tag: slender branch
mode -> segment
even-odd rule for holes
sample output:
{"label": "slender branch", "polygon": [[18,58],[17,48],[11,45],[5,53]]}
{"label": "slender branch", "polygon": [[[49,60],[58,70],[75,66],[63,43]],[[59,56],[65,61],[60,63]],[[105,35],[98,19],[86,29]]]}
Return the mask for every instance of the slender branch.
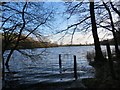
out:
{"label": "slender branch", "polygon": [[40,26],[45,23],[46,23],[46,22],[51,14],[53,13],[51,12],[45,20],[45,21],[36,26],[28,35],[27,33],[27,36],[19,40],[24,40],[25,39],[31,34],[38,28],[40,27],[38,26]]}
{"label": "slender branch", "polygon": [[26,11],[24,11],[27,5],[27,2],[26,2],[23,8],[22,13],[23,26],[21,28],[19,33],[17,43],[16,41],[16,46],[17,46],[20,40],[20,38],[22,34],[22,32],[24,28],[26,23],[25,19],[24,15],[25,17],[25,13],[24,12]]}
{"label": "slender branch", "polygon": [[70,10],[66,10],[69,12],[71,10],[72,10],[69,17],[66,19],[70,19],[70,18],[73,14],[76,9],[77,8],[81,6],[83,2],[82,0],[81,2],[72,7]]}
{"label": "slender branch", "polygon": [[106,26],[105,26],[98,24],[96,24],[103,28],[108,29],[106,30],[113,31],[111,29]]}
{"label": "slender branch", "polygon": [[65,29],[58,32],[56,33],[60,33],[66,31],[75,26],[77,26],[84,22],[86,20],[90,18],[90,16],[87,17],[79,22],[71,25],[69,26]]}
{"label": "slender branch", "polygon": [[112,7],[112,8],[120,17],[120,11],[116,9],[111,1],[110,2],[110,3]]}
{"label": "slender branch", "polygon": [[72,43],[74,34],[77,27],[77,25],[73,30],[71,40],[71,45]]}
{"label": "slender branch", "polygon": [[59,38],[58,41],[65,37],[68,32],[67,30],[64,35]]}

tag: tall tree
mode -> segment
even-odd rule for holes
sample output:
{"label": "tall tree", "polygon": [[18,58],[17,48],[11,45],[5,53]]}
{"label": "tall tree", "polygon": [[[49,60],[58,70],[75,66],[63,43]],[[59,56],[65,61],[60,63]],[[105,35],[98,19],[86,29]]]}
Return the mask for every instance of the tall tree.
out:
{"label": "tall tree", "polygon": [[93,36],[94,40],[95,50],[96,57],[95,55],[95,61],[104,61],[104,59],[101,49],[98,35],[97,30],[96,22],[95,17],[94,4],[94,0],[92,1],[90,0],[90,13],[91,17],[92,31]]}
{"label": "tall tree", "polygon": [[[71,28],[72,28],[73,31],[72,36],[72,38],[77,28],[77,32],[78,30],[81,31],[89,31],[90,28],[91,30],[91,24],[92,26],[92,33],[94,41],[95,49],[95,53],[96,53],[95,57],[95,61],[104,61],[105,59],[102,53],[102,51],[100,45],[98,34],[96,22],[95,11],[95,9],[99,8],[99,6],[95,7],[94,6],[94,0],[89,0],[89,2],[82,2],[76,3],[72,2],[74,3],[70,2],[68,4],[68,8],[67,10],[69,14],[70,12],[70,17],[69,15],[68,19],[72,17],[72,15],[76,14],[79,15],[78,18],[79,16],[78,21],[80,22],[71,25],[67,27],[67,29],[62,31],[65,31]],[[88,8],[87,6],[90,4],[90,5]],[[91,18],[91,23],[89,19]],[[73,7],[72,5],[73,3]],[[90,10],[90,14],[89,12]],[[81,28],[82,27],[84,28]]]}

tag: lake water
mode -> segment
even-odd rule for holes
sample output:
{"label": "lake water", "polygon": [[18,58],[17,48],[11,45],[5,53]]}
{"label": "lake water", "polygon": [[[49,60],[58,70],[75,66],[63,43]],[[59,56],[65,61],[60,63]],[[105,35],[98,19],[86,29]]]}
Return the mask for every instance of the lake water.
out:
{"label": "lake water", "polygon": [[[62,47],[46,48],[40,48],[29,50],[31,49],[21,50],[23,54],[24,53],[31,54],[31,58],[24,55],[17,51],[15,51],[11,58],[10,63],[10,70],[13,71],[18,72],[18,73],[6,76],[7,78],[5,79],[10,80],[16,80],[21,84],[44,82],[62,82],[72,80],[74,80],[74,70],[73,65],[74,60],[73,59],[73,55],[76,55],[77,61],[77,71],[78,79],[94,77],[94,68],[89,65],[87,59],[86,60],[86,55],[88,51],[92,51],[94,50],[94,46],[70,46],[66,47]],[[61,54],[62,64],[62,73],[60,73],[59,64],[59,54]],[[105,48],[105,46],[102,46],[103,51]],[[7,53],[6,54],[7,56]],[[7,70],[6,71],[7,73]]]}

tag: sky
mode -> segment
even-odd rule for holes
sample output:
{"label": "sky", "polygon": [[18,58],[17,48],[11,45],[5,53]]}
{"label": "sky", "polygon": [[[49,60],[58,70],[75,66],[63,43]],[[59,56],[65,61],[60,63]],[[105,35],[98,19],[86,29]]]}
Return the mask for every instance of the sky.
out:
{"label": "sky", "polygon": [[[56,18],[55,22],[53,22],[54,27],[52,31],[54,32],[54,33],[58,32],[56,31],[65,30],[68,26],[73,24],[77,22],[78,22],[79,18],[78,20],[78,15],[74,15],[68,20],[65,18],[69,16],[69,15],[70,14],[66,15],[61,14],[65,11],[63,10],[66,9],[64,5],[63,4],[63,3],[58,2],[54,3],[53,1],[53,6],[56,7],[57,5],[57,9],[55,18]],[[72,44],[89,44],[94,43],[94,40],[93,39],[91,30],[88,32],[76,31],[74,35],[72,40]],[[72,36],[69,34],[68,34],[64,36],[65,32],[57,34],[50,33],[49,31],[51,31],[50,29],[48,32],[50,34],[46,35],[48,34],[45,35],[53,42],[60,44],[71,44],[71,40]],[[112,33],[108,31],[106,33],[106,30],[99,29],[98,31],[100,40],[106,39],[110,39],[113,38],[112,35]],[[72,30],[68,30],[71,31],[72,33]]]}
{"label": "sky", "polygon": [[[23,2],[27,1],[32,2],[44,2],[42,1],[49,2],[55,2],[68,1],[66,2],[72,1],[76,2],[77,1],[83,1],[81,0],[0,0],[2,2]],[[88,0],[84,0],[84,2],[88,2]],[[93,0],[95,1],[99,1],[101,0]],[[106,1],[110,1],[110,0],[103,0]],[[111,1],[114,1],[116,0],[112,0]],[[120,1],[118,0],[117,0],[116,1]],[[94,1],[92,0],[90,0],[92,1]]]}
{"label": "sky", "polygon": [[[54,33],[54,35],[52,32],[51,35],[49,31],[52,31],[50,30],[47,32],[49,33],[48,37],[51,41],[56,43],[57,42],[59,44],[71,44],[71,40],[72,36],[68,34],[64,36],[64,34],[65,32],[57,34],[56,35],[55,33],[65,29],[70,25],[74,24],[74,23],[78,22],[78,18],[77,15],[72,16],[69,20],[65,19],[70,16],[68,15],[70,14],[66,15],[67,14],[63,15],[64,11],[65,13],[66,8],[64,4],[65,3],[57,2],[56,3],[54,2],[51,4],[55,7],[57,7],[55,19],[56,19],[54,23],[53,21],[54,29],[53,27]],[[93,43],[93,39],[91,35],[91,32],[89,33],[75,32],[74,36],[73,37],[72,43],[75,44],[81,44],[79,43],[84,44],[89,43]],[[68,30],[71,31],[73,30]]]}
{"label": "sky", "polygon": [[[65,29],[70,25],[74,23],[78,22],[79,19],[78,18],[79,16],[78,15],[74,15],[68,20],[65,18],[69,16],[69,14],[62,14],[65,12],[66,8],[66,7],[63,3],[63,2],[50,2],[53,1],[54,0],[51,0],[49,3],[48,1],[46,5],[48,5],[49,9],[50,9],[54,8],[55,12],[55,17],[54,15],[55,20],[52,23],[52,29],[50,28],[42,28],[45,30],[41,33],[45,36],[49,39],[50,39],[50,41],[60,44],[71,44],[71,40],[72,36],[69,34],[65,35],[64,37],[65,32],[56,34],[58,32]],[[73,44],[87,44],[95,42],[93,40],[91,29],[90,31],[86,33],[86,32],[77,31],[74,35],[72,41]],[[111,32],[105,30],[99,29],[98,31],[100,40],[107,39],[111,39],[112,37],[112,36]],[[117,19],[117,16],[114,15],[114,18]],[[74,31],[73,30],[70,30],[69,29],[69,33],[71,33],[70,31]],[[86,5],[85,7],[87,7]]]}

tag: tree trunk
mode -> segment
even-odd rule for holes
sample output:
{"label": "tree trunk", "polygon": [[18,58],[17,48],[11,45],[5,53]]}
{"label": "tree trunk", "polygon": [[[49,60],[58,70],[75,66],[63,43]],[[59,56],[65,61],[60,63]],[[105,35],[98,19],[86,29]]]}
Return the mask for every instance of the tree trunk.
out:
{"label": "tree trunk", "polygon": [[94,40],[95,50],[96,56],[95,57],[95,61],[104,61],[104,59],[101,49],[99,39],[97,32],[97,28],[95,18],[94,5],[94,1],[92,2],[90,2],[90,12],[91,18],[92,28],[92,32]]}
{"label": "tree trunk", "polygon": [[15,49],[12,49],[9,54],[7,58],[5,63],[6,69],[10,72],[9,66],[9,62],[10,58],[13,53]]}
{"label": "tree trunk", "polygon": [[116,73],[115,75],[114,65],[112,64],[114,64],[111,56],[111,52],[109,43],[107,42],[106,44],[108,56],[109,63],[110,71],[111,75],[113,79],[116,79]]}

